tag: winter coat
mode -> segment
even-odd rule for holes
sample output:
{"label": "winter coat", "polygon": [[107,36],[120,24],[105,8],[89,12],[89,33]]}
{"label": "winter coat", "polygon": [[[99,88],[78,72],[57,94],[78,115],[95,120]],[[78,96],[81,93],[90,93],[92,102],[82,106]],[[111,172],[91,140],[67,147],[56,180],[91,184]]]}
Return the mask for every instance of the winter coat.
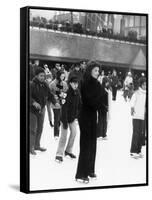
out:
{"label": "winter coat", "polygon": [[71,86],[70,86],[67,92],[67,95],[65,99],[65,102],[62,107],[61,114],[61,120],[64,125],[67,126],[67,124],[73,122],[78,116],[80,109],[81,102],[80,97],[80,93],[78,89],[77,90],[73,90]]}
{"label": "winter coat", "polygon": [[60,109],[61,107],[61,100],[60,102],[61,98],[60,97],[61,93],[65,93],[67,91],[68,87],[66,82],[64,81],[61,82],[59,86],[57,79],[56,81],[56,79],[54,80],[50,83],[49,87],[51,91],[55,96],[57,103],[59,103],[59,105],[57,106],[52,105],[52,108],[55,109]]}
{"label": "winter coat", "polygon": [[133,118],[135,119],[139,119],[144,120],[145,118],[145,114],[146,108],[145,110],[146,105],[145,107],[146,101],[146,92],[147,91],[143,90],[140,86],[138,90],[136,90],[131,99],[130,106],[131,104],[131,108],[134,108],[135,113],[134,111]]}
{"label": "winter coat", "polygon": [[95,112],[99,109],[105,109],[105,106],[103,102],[103,98],[105,91],[103,87],[101,85],[98,80],[92,77],[89,77],[91,78],[87,81],[83,81],[82,84],[81,92],[82,98],[82,109],[86,109],[84,110],[91,112]]}
{"label": "winter coat", "polygon": [[[30,111],[36,114],[40,113],[44,107],[45,107],[46,103],[47,100],[51,102],[53,104],[57,103],[56,102],[56,101],[53,94],[51,92],[49,88],[45,82],[41,82],[36,78],[34,78],[30,83]],[[41,110],[36,109],[33,105],[34,102],[36,102],[40,104],[41,108]]]}

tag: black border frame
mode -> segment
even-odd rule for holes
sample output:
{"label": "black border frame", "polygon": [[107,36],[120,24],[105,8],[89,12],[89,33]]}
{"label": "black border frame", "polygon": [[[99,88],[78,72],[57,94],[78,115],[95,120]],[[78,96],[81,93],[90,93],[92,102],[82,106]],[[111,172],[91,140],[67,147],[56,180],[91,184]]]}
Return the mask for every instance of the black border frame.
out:
{"label": "black border frame", "polygon": [[30,36],[29,31],[29,13],[30,9],[51,10],[64,11],[83,12],[98,13],[102,13],[126,15],[146,16],[146,33],[147,37],[146,42],[146,66],[147,64],[146,72],[146,76],[148,79],[149,65],[149,54],[148,50],[149,34],[149,13],[142,13],[122,12],[112,11],[92,10],[80,9],[64,8],[50,7],[30,6],[20,8],[20,191],[26,193],[34,193],[55,192],[72,191],[83,190],[104,189],[115,188],[134,187],[145,186],[149,185],[149,148],[149,140],[148,142],[149,134],[149,129],[148,125],[149,117],[148,108],[149,104],[148,93],[149,83],[147,79],[147,88],[146,101],[147,105],[146,110],[146,115],[147,119],[146,124],[147,128],[146,161],[146,183],[140,184],[134,184],[103,186],[86,187],[84,188],[81,187],[77,188],[52,189],[46,190],[40,190],[30,191],[30,171],[29,169],[30,163],[28,147],[29,141],[29,127],[28,129],[29,119],[28,105],[29,99],[29,83],[28,79],[29,75],[28,65],[30,56],[29,53],[29,40]]}

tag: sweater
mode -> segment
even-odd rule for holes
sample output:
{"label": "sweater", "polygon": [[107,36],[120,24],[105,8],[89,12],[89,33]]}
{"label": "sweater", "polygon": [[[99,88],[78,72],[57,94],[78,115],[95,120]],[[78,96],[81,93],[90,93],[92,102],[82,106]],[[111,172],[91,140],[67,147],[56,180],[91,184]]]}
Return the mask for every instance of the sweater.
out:
{"label": "sweater", "polygon": [[146,95],[146,91],[144,90],[140,87],[139,88],[137,91],[136,90],[131,99],[130,105],[131,103],[131,108],[134,108],[134,112],[135,111],[133,115],[133,119],[139,119],[144,120],[145,116],[145,111]]}

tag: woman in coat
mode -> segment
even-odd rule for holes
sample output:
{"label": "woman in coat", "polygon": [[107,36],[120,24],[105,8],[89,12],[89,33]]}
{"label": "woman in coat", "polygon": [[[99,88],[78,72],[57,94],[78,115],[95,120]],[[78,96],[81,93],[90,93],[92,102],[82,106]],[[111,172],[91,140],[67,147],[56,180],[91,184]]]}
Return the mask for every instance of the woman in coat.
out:
{"label": "woman in coat", "polygon": [[67,91],[68,87],[66,82],[64,81],[65,77],[64,71],[61,70],[56,73],[56,77],[51,83],[49,86],[49,87],[51,91],[55,96],[56,100],[58,104],[58,106],[56,106],[52,105],[52,107],[54,115],[54,138],[57,139],[58,139],[60,132],[59,134],[60,124],[60,118],[61,110],[62,102],[61,104],[62,95]]}
{"label": "woman in coat", "polygon": [[88,183],[89,181],[89,177],[92,178],[96,178],[95,169],[96,146],[96,139],[97,117],[97,111],[98,109],[102,109],[102,98],[103,90],[98,80],[97,79],[99,75],[99,64],[93,61],[92,61],[87,64],[86,72],[85,70],[85,72],[83,81],[81,87],[81,92],[82,104],[80,114],[78,118],[80,129],[80,151],[76,175],[75,177],[78,182]]}

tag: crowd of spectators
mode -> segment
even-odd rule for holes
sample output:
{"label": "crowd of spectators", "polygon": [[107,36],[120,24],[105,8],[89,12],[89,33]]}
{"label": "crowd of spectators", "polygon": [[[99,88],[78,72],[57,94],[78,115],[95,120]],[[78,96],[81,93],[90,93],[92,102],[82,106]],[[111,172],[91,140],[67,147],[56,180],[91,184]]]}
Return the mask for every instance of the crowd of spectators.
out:
{"label": "crowd of spectators", "polygon": [[60,22],[56,20],[55,21],[51,20],[47,20],[46,18],[42,17],[36,17],[38,18],[33,18],[31,22],[30,20],[30,26],[33,27],[43,28],[61,31],[66,32],[70,32],[74,33],[87,35],[99,37],[105,38],[112,39],[129,42],[137,43],[141,43],[146,44],[146,40],[145,38],[141,39],[137,39],[137,32],[135,31],[130,31],[128,32],[128,36],[124,36],[121,34],[114,34],[112,29],[110,28],[103,27],[102,30],[93,31],[87,28],[84,28],[81,23],[72,23],[68,21],[62,21]]}

